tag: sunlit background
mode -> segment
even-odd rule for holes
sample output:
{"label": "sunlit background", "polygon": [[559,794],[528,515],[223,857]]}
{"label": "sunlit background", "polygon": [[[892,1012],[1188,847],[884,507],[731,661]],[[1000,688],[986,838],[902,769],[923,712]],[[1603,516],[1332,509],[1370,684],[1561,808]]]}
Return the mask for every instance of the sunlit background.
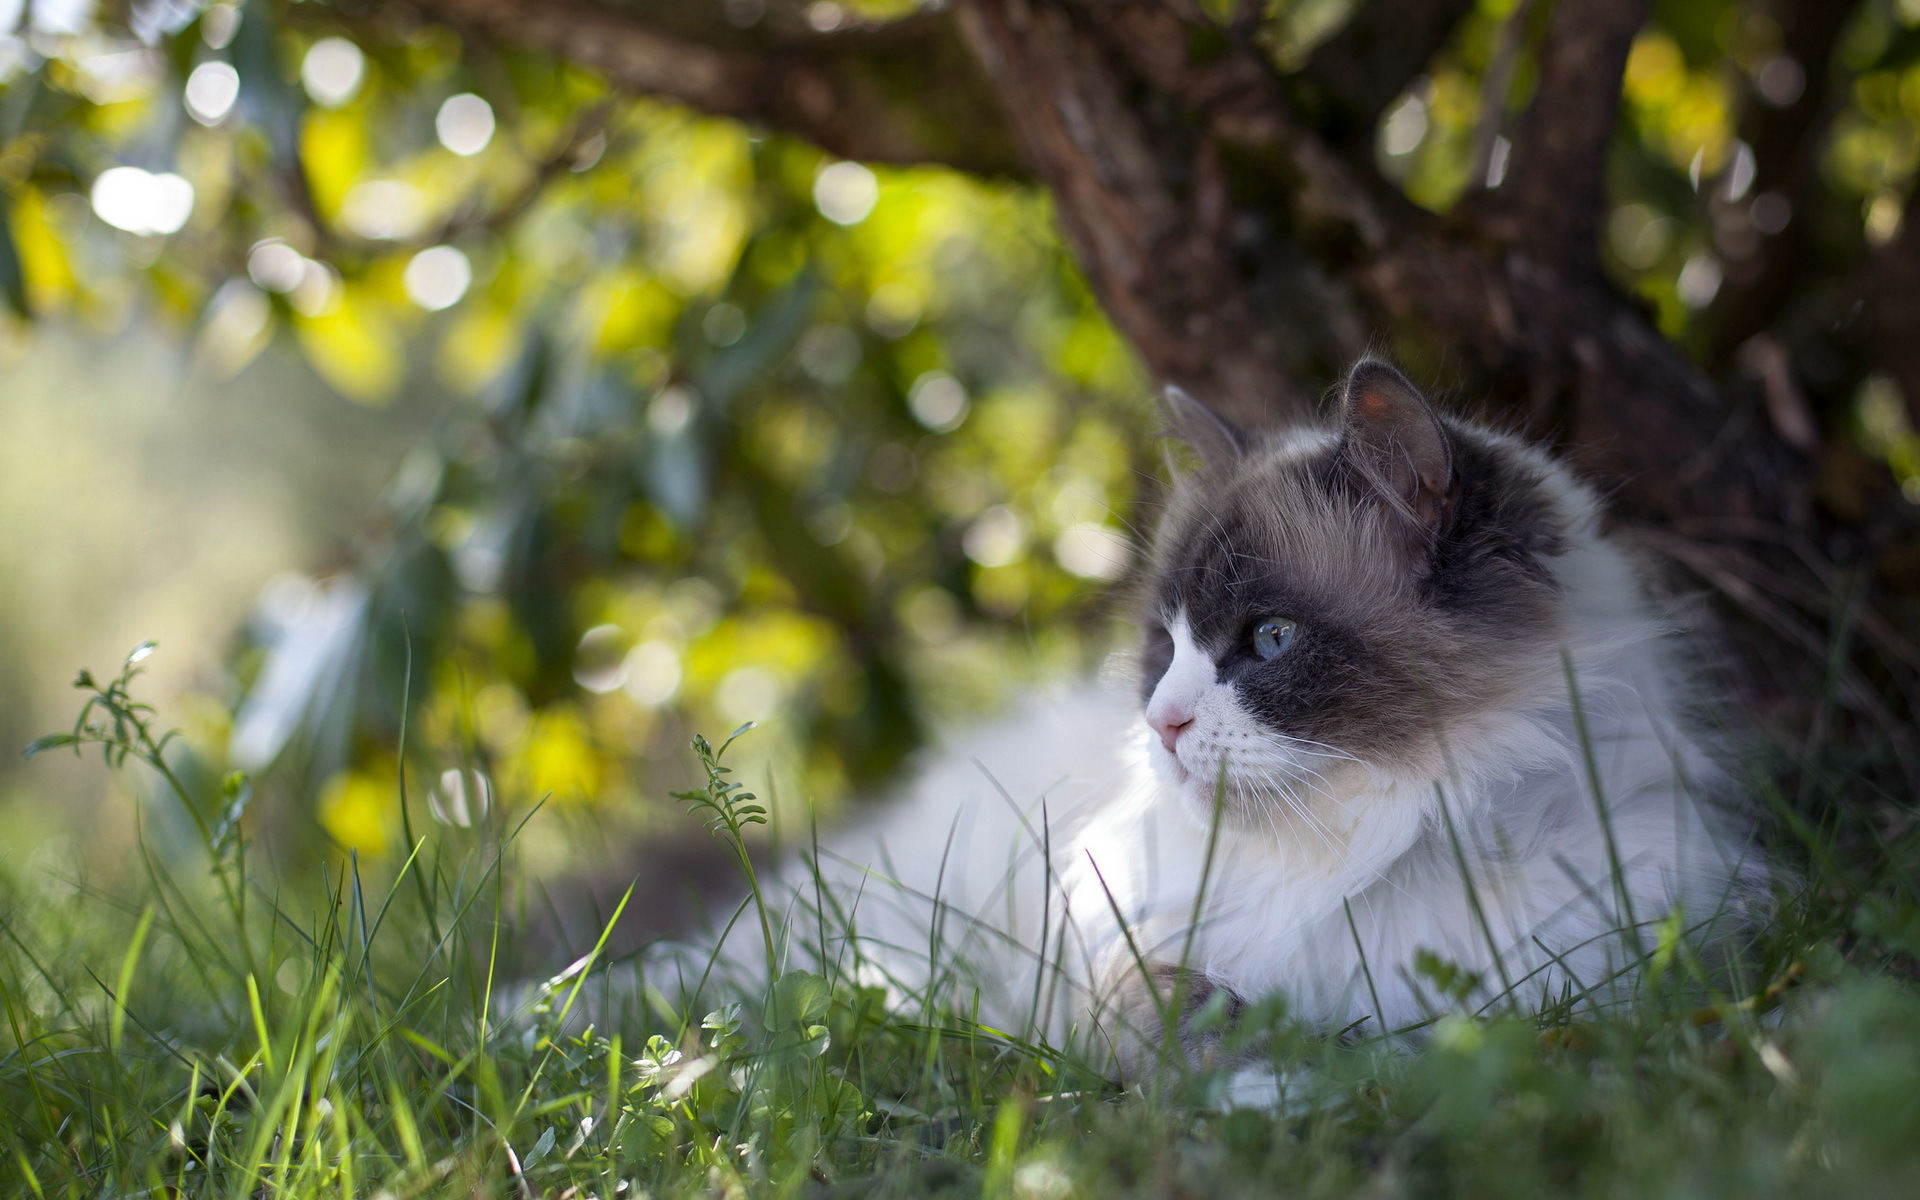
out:
{"label": "sunlit background", "polygon": [[[111,669],[142,639],[158,640],[144,687],[211,806],[225,771],[247,770],[259,785],[245,819],[281,863],[402,852],[401,759],[411,821],[496,830],[545,805],[522,844],[537,870],[606,875],[688,826],[667,793],[687,778],[686,738],[758,721],[740,761],[792,832],[812,804],[828,817],[881,785],[934,730],[992,708],[1021,686],[1098,671],[1125,639],[1110,592],[1165,469],[1145,381],[1062,252],[1044,197],[1025,185],[834,161],[799,143],[629,96],[555,60],[474,47],[389,5],[342,16],[322,4],[136,4],[130,24],[100,21],[87,0],[0,3],[0,598],[0,740],[16,746],[71,719],[75,668]],[[1724,3],[1664,4],[1632,50],[1606,230],[1608,266],[1683,344],[1759,241],[1808,216],[1763,189],[1730,113],[1742,74],[1779,105],[1796,100],[1806,79],[1764,17]],[[1840,50],[1858,78],[1818,166],[1852,205],[1843,234],[1880,244],[1894,235],[1920,150],[1920,3],[1866,5]],[[1417,203],[1445,211],[1478,175],[1497,186],[1507,146],[1476,138],[1491,73],[1511,72],[1523,101],[1531,62],[1499,50],[1512,0],[1484,0],[1441,61],[1389,110],[1376,152]],[[126,849],[141,811],[139,784],[63,758],[0,759],[8,847],[19,857],[55,836],[61,853],[102,866]],[[1859,389],[1857,440],[1920,496],[1920,449],[1893,384],[1876,375]],[[1345,4],[1278,5],[1271,50],[1284,65],[1339,26]],[[914,5],[817,3],[807,11],[816,28]]]}
{"label": "sunlit background", "polygon": [[[690,776],[687,736],[761,722],[737,761],[785,820],[878,786],[939,722],[988,709],[1021,682],[1093,671],[1114,644],[1105,585],[1126,567],[1128,513],[1155,464],[1144,384],[1063,257],[1038,194],[934,171],[875,171],[740,127],[621,96],[552,61],[467,58],[451,33],[376,15],[346,27],[303,5],[164,9],[151,27],[111,35],[79,8],[0,12],[6,220],[5,406],[0,412],[0,673],[8,692],[0,733],[13,746],[72,719],[76,667],[110,670],[142,639],[158,640],[144,684],[211,807],[225,771],[250,771],[258,787],[245,821],[287,866],[352,852],[371,865],[402,849],[398,764],[406,756],[411,821],[496,831],[545,806],[517,843],[536,873],[621,875],[653,843],[699,833],[665,794]],[[127,849],[137,817],[164,841],[167,813],[89,761],[8,758],[1,772],[15,848],[59,834],[58,852],[104,867]]]}

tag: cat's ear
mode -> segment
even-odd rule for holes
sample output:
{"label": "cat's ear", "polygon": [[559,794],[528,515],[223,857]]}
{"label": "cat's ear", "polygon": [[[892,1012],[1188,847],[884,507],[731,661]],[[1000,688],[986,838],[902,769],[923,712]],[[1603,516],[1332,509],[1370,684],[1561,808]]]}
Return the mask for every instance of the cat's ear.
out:
{"label": "cat's ear", "polygon": [[1248,433],[1176,385],[1168,385],[1163,392],[1162,402],[1169,424],[1171,435],[1192,447],[1209,465],[1223,466],[1238,460],[1245,452],[1250,442]]}
{"label": "cat's ear", "polygon": [[1387,362],[1369,358],[1357,363],[1348,376],[1341,401],[1342,456],[1386,501],[1413,553],[1417,567],[1424,569],[1433,536],[1445,524],[1456,486],[1450,442],[1435,413],[1416,387]]}

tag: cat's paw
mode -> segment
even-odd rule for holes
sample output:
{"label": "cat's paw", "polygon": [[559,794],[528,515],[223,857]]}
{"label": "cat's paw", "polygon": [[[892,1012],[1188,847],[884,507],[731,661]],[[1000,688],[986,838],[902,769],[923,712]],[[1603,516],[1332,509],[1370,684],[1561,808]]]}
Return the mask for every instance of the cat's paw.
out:
{"label": "cat's paw", "polygon": [[1168,1070],[1204,1068],[1218,1065],[1224,1035],[1244,1005],[1239,997],[1201,972],[1185,971],[1172,964],[1148,963],[1144,972],[1137,963],[1129,962],[1110,973],[1105,1025],[1116,1072],[1121,1080],[1130,1084],[1163,1075]]}

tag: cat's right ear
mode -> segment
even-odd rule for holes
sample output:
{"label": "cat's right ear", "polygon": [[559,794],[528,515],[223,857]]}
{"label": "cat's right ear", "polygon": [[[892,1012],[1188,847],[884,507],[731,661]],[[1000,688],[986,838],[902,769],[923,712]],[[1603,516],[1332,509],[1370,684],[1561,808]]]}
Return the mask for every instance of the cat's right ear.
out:
{"label": "cat's right ear", "polygon": [[1251,440],[1245,431],[1177,386],[1168,385],[1162,393],[1162,402],[1172,436],[1188,444],[1211,466],[1225,466],[1242,458]]}
{"label": "cat's right ear", "polygon": [[1455,498],[1456,480],[1449,439],[1436,414],[1417,388],[1390,364],[1370,357],[1353,366],[1343,390],[1341,453],[1346,462],[1387,504],[1418,573],[1426,573],[1432,541],[1447,521]]}

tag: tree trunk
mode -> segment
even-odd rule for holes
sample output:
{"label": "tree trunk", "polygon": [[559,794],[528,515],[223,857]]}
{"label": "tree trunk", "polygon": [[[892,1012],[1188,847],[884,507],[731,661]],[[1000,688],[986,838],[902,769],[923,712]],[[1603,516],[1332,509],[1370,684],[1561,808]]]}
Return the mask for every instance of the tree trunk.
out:
{"label": "tree trunk", "polygon": [[[1638,21],[1633,5],[1604,0],[1562,0],[1543,92],[1559,115],[1523,131],[1506,186],[1447,219],[1420,211],[1292,119],[1274,77],[1249,46],[1232,46],[1197,64],[1185,49],[1190,35],[1168,6],[1149,0],[1070,5],[1022,0],[966,0],[962,25],[994,79],[1029,160],[1058,199],[1062,229],[1107,309],[1154,373],[1255,424],[1297,419],[1312,407],[1308,380],[1331,381],[1351,358],[1381,343],[1447,347],[1429,356],[1492,413],[1560,444],[1594,477],[1616,491],[1622,517],[1670,522],[1683,517],[1778,521],[1797,504],[1778,484],[1808,472],[1764,423],[1740,423],[1736,404],[1653,329],[1642,311],[1601,279],[1593,230],[1600,199],[1597,161],[1607,142],[1625,50]],[[1559,59],[1582,64],[1582,74],[1553,75]],[[1591,105],[1585,130],[1567,114]],[[1583,8],[1611,18],[1598,31]]]}

